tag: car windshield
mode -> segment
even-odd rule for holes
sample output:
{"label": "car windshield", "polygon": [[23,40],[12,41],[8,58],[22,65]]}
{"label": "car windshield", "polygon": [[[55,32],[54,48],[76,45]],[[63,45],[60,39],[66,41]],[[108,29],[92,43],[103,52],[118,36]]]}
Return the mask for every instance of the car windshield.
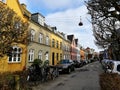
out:
{"label": "car windshield", "polygon": [[69,60],[62,60],[61,59],[60,64],[64,64],[69,63]]}

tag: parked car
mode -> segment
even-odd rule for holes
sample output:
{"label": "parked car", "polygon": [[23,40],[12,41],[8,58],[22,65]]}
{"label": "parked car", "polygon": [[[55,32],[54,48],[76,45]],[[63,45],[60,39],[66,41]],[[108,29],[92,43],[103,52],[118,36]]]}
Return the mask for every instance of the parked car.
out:
{"label": "parked car", "polygon": [[108,59],[103,59],[101,62],[103,70],[105,71],[103,72],[107,72],[108,66],[108,62],[112,61]]}
{"label": "parked car", "polygon": [[60,61],[57,66],[58,66],[59,70],[59,72],[63,72],[72,73],[70,72],[75,70],[73,61],[69,59],[62,59],[64,60],[60,60]]}
{"label": "parked car", "polygon": [[81,67],[82,65],[80,61],[81,60],[73,60],[74,64],[74,67],[77,68]]}
{"label": "parked car", "polygon": [[111,61],[107,61],[108,69],[107,67],[107,72],[112,73],[118,73],[120,76],[120,61],[119,61],[109,60]]}

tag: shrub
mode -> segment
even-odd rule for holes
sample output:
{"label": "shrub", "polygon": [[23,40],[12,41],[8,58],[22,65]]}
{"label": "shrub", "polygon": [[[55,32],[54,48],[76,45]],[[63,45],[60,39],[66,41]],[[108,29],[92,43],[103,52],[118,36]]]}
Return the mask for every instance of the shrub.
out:
{"label": "shrub", "polygon": [[120,90],[120,76],[116,73],[112,74],[114,73],[102,73],[100,76],[100,82],[101,90]]}

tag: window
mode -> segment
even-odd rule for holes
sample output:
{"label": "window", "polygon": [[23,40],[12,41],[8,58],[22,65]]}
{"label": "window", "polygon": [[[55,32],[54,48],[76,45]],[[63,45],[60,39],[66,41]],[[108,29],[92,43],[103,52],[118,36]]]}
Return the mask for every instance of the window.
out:
{"label": "window", "polygon": [[56,40],[52,39],[52,47],[55,47],[55,41]]}
{"label": "window", "polygon": [[30,34],[31,32],[31,35],[30,40],[33,41],[34,41],[35,35],[35,31],[33,30],[31,30]]}
{"label": "window", "polygon": [[59,53],[56,53],[57,62],[59,59]]}
{"label": "window", "polygon": [[38,23],[43,26],[44,26],[44,22],[45,20],[43,19],[45,18],[39,15],[38,16]]}
{"label": "window", "polygon": [[46,45],[49,45],[49,38],[50,37],[46,36]]}
{"label": "window", "polygon": [[41,49],[38,53],[38,59],[42,60],[42,51]]}
{"label": "window", "polygon": [[60,42],[60,49],[62,49],[62,42]]}
{"label": "window", "polygon": [[119,71],[120,73],[120,64],[118,64],[117,67],[117,71]]}
{"label": "window", "polygon": [[8,62],[20,62],[21,61],[21,57],[22,49],[21,48],[17,46],[13,46],[11,51],[11,55],[10,53],[9,56]]}
{"label": "window", "polygon": [[62,52],[60,55],[60,61],[62,58]]}
{"label": "window", "polygon": [[33,62],[34,60],[34,50],[32,49],[29,50],[29,55],[28,60],[29,62]]}
{"label": "window", "polygon": [[41,32],[39,35],[39,43],[43,43],[43,34]]}
{"label": "window", "polygon": [[45,60],[49,60],[49,54],[47,50],[45,54],[44,53],[45,57]]}
{"label": "window", "polygon": [[59,48],[59,44],[57,40],[56,44],[56,48]]}

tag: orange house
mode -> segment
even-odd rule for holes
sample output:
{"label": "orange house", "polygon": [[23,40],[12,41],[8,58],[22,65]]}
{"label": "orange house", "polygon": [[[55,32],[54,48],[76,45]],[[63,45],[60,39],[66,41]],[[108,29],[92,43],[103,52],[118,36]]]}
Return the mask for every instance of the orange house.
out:
{"label": "orange house", "polygon": [[85,60],[85,51],[82,49],[80,49],[80,58],[81,60]]}

